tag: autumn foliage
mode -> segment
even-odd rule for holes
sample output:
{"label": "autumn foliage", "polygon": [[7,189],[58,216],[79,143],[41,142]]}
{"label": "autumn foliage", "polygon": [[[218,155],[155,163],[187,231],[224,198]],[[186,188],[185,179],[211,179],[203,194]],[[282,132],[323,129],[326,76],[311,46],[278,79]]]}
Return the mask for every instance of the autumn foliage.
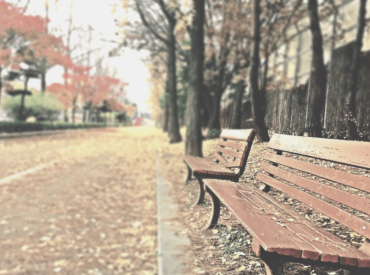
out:
{"label": "autumn foliage", "polygon": [[55,83],[47,87],[47,90],[57,96],[66,108],[72,107],[77,109],[77,101],[83,102],[85,105],[89,105],[91,109],[97,108],[98,106],[102,105],[104,101],[108,102],[111,110],[120,112],[124,111],[123,105],[117,101],[115,91],[115,89],[128,85],[126,83],[121,83],[119,79],[114,78],[107,76],[96,76],[90,74],[91,67],[73,65],[69,73],[64,75],[65,80],[65,84]]}
{"label": "autumn foliage", "polygon": [[[83,108],[96,109],[100,107],[104,104],[109,104],[109,111],[124,112],[126,108],[119,102],[116,91],[121,89],[128,84],[122,82],[118,79],[109,76],[101,75],[93,75],[91,67],[87,67],[81,64],[75,64],[70,54],[70,49],[66,47],[62,38],[54,35],[48,31],[49,19],[39,16],[27,15],[25,10],[5,1],[0,0],[0,71],[5,70],[18,72],[18,77],[24,74],[20,69],[20,64],[25,63],[34,71],[39,74],[41,81],[41,92],[46,90],[57,97],[62,104],[65,110],[72,108],[73,111]],[[47,86],[46,83],[46,74],[50,68],[57,65],[62,66],[65,71],[63,84],[59,83],[53,83]],[[0,91],[2,86],[11,87],[10,82],[15,79],[9,79],[5,82],[0,79]]]}

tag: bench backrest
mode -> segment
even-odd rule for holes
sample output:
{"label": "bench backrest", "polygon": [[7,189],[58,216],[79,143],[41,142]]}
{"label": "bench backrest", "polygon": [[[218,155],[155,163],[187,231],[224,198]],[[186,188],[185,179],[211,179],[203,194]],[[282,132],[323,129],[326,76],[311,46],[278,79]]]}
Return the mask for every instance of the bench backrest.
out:
{"label": "bench backrest", "polygon": [[244,171],[249,153],[251,148],[255,133],[254,129],[236,130],[226,130],[226,129],[222,131],[217,146],[215,150],[214,157],[227,168],[235,168],[239,169],[238,174],[242,175]]}
{"label": "bench backrest", "polygon": [[259,173],[257,179],[267,185],[272,187],[309,206],[365,237],[370,239],[370,198],[370,174],[366,169],[370,169],[370,143],[353,141],[349,141],[281,135],[274,135],[267,146],[271,150],[265,153],[263,162]]}

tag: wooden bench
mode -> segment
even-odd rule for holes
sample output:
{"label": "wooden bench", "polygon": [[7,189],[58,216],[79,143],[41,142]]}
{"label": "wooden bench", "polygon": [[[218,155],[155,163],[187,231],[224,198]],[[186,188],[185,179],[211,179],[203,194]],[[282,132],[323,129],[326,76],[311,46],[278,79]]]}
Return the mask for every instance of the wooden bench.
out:
{"label": "wooden bench", "polygon": [[248,129],[244,130],[223,130],[220,136],[220,139],[213,155],[209,157],[204,157],[204,158],[188,156],[184,157],[184,162],[188,169],[188,175],[186,181],[189,181],[193,175],[198,180],[199,186],[199,194],[195,204],[199,204],[203,203],[205,194],[204,188],[203,179],[226,179],[237,182],[244,171],[252,144],[254,139],[255,133],[253,129]]}
{"label": "wooden bench", "polygon": [[[206,191],[211,195],[213,203],[213,213],[206,228],[213,228],[217,223],[220,213],[220,200],[228,208],[253,237],[253,250],[265,263],[267,274],[272,275],[284,275],[283,264],[287,262],[296,262],[308,265],[325,266],[347,270],[348,274],[370,274],[370,216],[370,174],[365,175],[366,169],[370,169],[370,143],[313,138],[282,135],[274,135],[270,141],[258,174],[257,179],[261,184],[259,188],[251,184],[243,184],[225,180],[208,179],[204,181]],[[359,249],[311,221],[310,217],[299,214],[294,208],[304,206],[310,213],[320,213],[330,221],[342,224],[341,226],[359,234],[366,239],[364,243]],[[271,194],[278,191],[291,201],[283,203],[275,199]]]}

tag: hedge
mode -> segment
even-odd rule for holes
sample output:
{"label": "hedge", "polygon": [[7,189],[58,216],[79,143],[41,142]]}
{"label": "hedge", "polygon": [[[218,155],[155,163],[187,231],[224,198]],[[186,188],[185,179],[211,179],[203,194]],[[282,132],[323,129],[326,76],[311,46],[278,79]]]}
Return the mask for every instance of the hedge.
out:
{"label": "hedge", "polygon": [[72,124],[74,123],[56,122],[25,122],[18,121],[14,122],[0,122],[0,133],[17,133],[21,132],[42,131],[58,130],[77,129],[97,128],[104,127],[118,127],[123,125],[115,124],[116,125],[101,123],[80,123]]}

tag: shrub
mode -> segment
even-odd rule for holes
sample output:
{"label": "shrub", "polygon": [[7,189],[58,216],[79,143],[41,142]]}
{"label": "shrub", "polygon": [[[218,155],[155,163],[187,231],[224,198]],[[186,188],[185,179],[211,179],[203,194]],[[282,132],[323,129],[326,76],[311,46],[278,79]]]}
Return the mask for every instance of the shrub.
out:
{"label": "shrub", "polygon": [[55,96],[48,94],[37,94],[30,96],[26,96],[24,108],[23,113],[22,119],[19,114],[21,103],[21,96],[6,98],[8,99],[4,100],[3,109],[8,112],[9,116],[17,120],[25,120],[30,117],[34,117],[38,121],[55,121],[62,110],[63,106]]}
{"label": "shrub", "polygon": [[212,139],[220,137],[221,131],[222,130],[214,129],[209,129],[207,133],[207,136],[205,136],[209,139]]}
{"label": "shrub", "polygon": [[57,130],[78,129],[96,128],[105,127],[117,127],[121,126],[117,124],[113,125],[108,125],[104,123],[76,123],[76,124],[61,122],[27,122],[18,121],[14,122],[0,122],[0,133],[16,133],[20,132],[39,131]]}

